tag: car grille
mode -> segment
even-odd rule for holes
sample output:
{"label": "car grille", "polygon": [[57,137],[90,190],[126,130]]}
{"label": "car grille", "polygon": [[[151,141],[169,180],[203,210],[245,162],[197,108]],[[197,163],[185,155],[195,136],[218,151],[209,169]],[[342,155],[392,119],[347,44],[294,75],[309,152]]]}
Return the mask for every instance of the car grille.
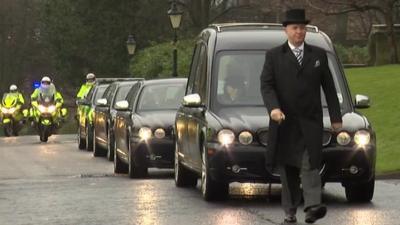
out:
{"label": "car grille", "polygon": [[[267,146],[268,140],[268,130],[262,130],[258,132],[257,133],[258,140],[262,145]],[[331,132],[328,131],[324,131],[323,134],[323,138],[322,142],[323,146],[326,146],[330,144],[332,137],[332,136]]]}

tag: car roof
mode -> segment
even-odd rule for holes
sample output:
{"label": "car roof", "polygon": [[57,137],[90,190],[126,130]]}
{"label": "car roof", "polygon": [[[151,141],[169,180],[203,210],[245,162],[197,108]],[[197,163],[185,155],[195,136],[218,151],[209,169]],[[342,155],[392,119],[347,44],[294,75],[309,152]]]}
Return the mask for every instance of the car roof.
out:
{"label": "car roof", "polygon": [[[244,49],[265,50],[273,48],[283,44],[287,39],[284,28],[281,24],[257,23],[228,23],[226,24],[216,24],[210,25],[208,29],[212,29],[217,35],[216,46],[216,50],[240,50]],[[317,26],[307,25],[307,32],[305,41],[309,44],[319,47],[327,51],[332,52],[334,51],[332,43],[328,36],[323,32],[319,30]]]}
{"label": "car roof", "polygon": [[164,79],[160,79],[148,80],[144,81],[143,84],[145,86],[149,85],[164,84],[172,84],[181,83],[185,83],[187,82],[187,78],[162,78]]}
{"label": "car roof", "polygon": [[124,78],[114,77],[111,77],[107,78],[97,78],[96,81],[97,83],[101,84],[117,82],[129,81],[133,81],[144,80],[144,78]]}

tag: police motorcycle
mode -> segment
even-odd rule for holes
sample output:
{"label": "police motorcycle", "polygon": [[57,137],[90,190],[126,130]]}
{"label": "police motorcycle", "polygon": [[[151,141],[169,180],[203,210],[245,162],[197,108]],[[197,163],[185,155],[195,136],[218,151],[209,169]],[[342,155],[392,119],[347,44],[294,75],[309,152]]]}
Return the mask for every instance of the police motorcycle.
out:
{"label": "police motorcycle", "polygon": [[47,142],[49,137],[56,132],[60,125],[59,121],[60,121],[59,109],[56,105],[55,96],[46,96],[41,93],[37,102],[37,106],[33,106],[36,128],[40,137],[40,142]]}
{"label": "police motorcycle", "polygon": [[9,137],[12,136],[18,136],[18,134],[21,129],[22,128],[25,121],[25,117],[22,111],[21,106],[19,103],[18,98],[18,94],[10,93],[5,93],[2,99],[1,106],[0,105],[1,111],[0,116],[1,120],[0,120],[3,127],[5,136]]}

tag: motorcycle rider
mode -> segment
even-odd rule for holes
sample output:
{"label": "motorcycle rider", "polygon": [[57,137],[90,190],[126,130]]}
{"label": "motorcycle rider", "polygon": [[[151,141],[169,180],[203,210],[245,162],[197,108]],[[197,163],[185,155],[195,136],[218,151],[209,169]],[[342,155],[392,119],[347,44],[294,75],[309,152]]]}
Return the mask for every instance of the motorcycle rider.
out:
{"label": "motorcycle rider", "polygon": [[23,95],[19,92],[18,88],[15,84],[11,84],[9,88],[9,92],[4,94],[3,99],[3,100],[9,97],[17,100],[17,106],[16,106],[18,110],[24,105],[25,101]]}
{"label": "motorcycle rider", "polygon": [[[42,78],[41,82],[40,87],[35,89],[31,96],[31,104],[32,106],[31,111],[31,115],[32,119],[36,122],[38,122],[39,118],[39,114],[37,110],[39,103],[38,101],[42,100],[43,97],[47,96],[53,98],[57,111],[58,118],[62,118],[63,119],[65,118],[67,114],[67,110],[66,108],[62,108],[64,101],[64,100],[60,92],[57,91],[55,86],[54,84],[48,76],[46,76]],[[58,124],[61,121],[57,121]]]}
{"label": "motorcycle rider", "polygon": [[[6,105],[6,101],[16,101],[15,108],[16,111],[21,112],[21,109],[25,102],[25,100],[23,96],[19,91],[17,86],[15,84],[11,84],[9,88],[9,92],[4,94],[2,100],[2,104],[0,105],[0,109]],[[27,116],[27,112],[25,109],[23,112],[23,116],[25,117]],[[2,117],[1,115],[0,118]]]}
{"label": "motorcycle rider", "polygon": [[95,84],[96,80],[96,78],[95,74],[92,73],[88,73],[86,76],[86,83],[81,86],[80,89],[77,94],[77,99],[82,99],[86,97],[86,96]]}

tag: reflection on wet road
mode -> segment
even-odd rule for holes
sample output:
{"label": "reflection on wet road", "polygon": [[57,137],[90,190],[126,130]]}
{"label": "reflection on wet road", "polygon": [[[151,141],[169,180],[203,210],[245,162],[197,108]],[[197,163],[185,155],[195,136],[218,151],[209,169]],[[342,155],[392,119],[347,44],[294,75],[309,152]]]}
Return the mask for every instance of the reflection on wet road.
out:
{"label": "reflection on wet road", "polygon": [[[90,152],[78,151],[74,136],[53,136],[47,144],[40,144],[37,137],[33,136],[13,138],[0,138],[0,225],[17,224],[86,224],[105,224],[109,225],[138,224],[170,224],[174,225],[203,224],[217,225],[278,224],[282,221],[282,212],[280,208],[280,185],[272,185],[271,196],[267,196],[269,186],[262,184],[230,184],[231,197],[228,201],[208,203],[202,200],[199,187],[190,189],[174,187],[173,170],[150,170],[150,177],[146,179],[130,179],[125,175],[113,175],[113,164],[102,158],[94,158]],[[343,189],[340,184],[327,184],[323,196],[329,210],[327,217],[316,224],[337,225],[399,225],[397,214],[400,210],[400,182],[396,180],[377,182],[375,196],[371,204],[350,204],[346,202]],[[304,225],[304,214],[299,209],[298,220]]]}

